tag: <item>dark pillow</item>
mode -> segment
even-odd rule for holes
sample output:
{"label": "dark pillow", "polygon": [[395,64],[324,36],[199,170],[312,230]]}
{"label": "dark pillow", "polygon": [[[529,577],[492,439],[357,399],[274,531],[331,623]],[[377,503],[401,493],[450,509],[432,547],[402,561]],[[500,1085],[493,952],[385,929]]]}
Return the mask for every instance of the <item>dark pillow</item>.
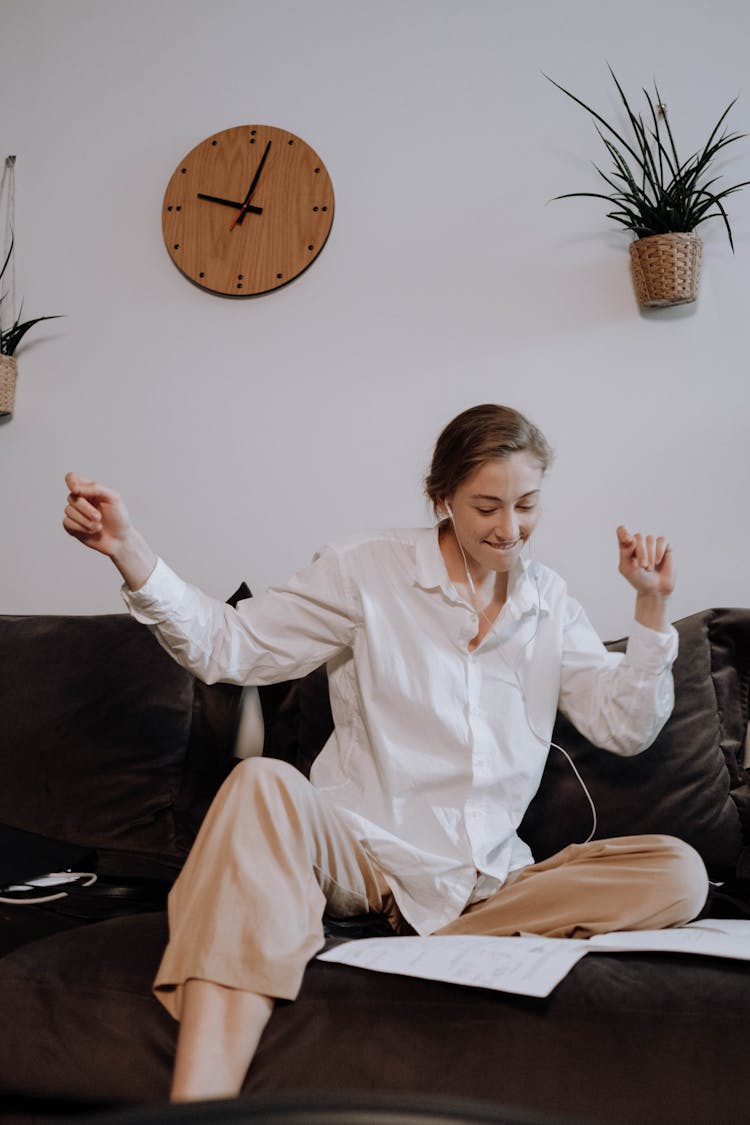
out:
{"label": "dark pillow", "polygon": [[288,761],[309,778],[312,764],[333,730],[334,725],[330,704],[326,667],[322,666],[299,680],[262,687],[259,691],[265,730],[263,755]]}
{"label": "dark pillow", "polygon": [[173,807],[181,785],[193,707],[193,678],[170,659],[147,630],[124,615],[4,617],[0,619],[0,712],[3,716],[4,735],[0,749],[0,820],[17,827],[38,831],[76,844],[177,861]]}
{"label": "dark pillow", "polygon": [[[563,716],[559,716],[552,739],[569,753],[590,791],[597,809],[597,838],[623,834],[668,833],[690,842],[701,854],[713,880],[733,879],[741,871],[743,848],[750,840],[750,775],[742,766],[748,718],[748,684],[750,680],[750,610],[716,609],[696,614],[675,623],[679,636],[679,654],[674,667],[675,703],[672,715],[653,745],[641,755],[626,759],[593,747]],[[538,860],[588,836],[592,821],[590,808],[580,785],[564,756],[553,748],[537,794],[519,830]],[[624,640],[608,645],[613,650],[624,651]]]}
{"label": "dark pillow", "polygon": [[[300,740],[302,732],[300,722],[300,692],[302,680],[260,686],[258,690],[264,726],[263,756],[286,761],[308,774],[303,768],[300,753]],[[323,683],[319,690],[323,699],[328,700],[327,676],[323,667],[322,671]],[[318,669],[305,679],[318,676],[322,670]],[[317,748],[318,753],[324,743],[324,739]],[[333,730],[333,721],[331,715],[330,722]]]}
{"label": "dark pillow", "polygon": [[100,872],[171,877],[179,870],[207,804],[231,765],[241,689],[226,685],[202,686],[166,654],[149,631],[125,614],[88,616],[0,616],[0,708],[4,733],[0,748],[0,822],[98,850]]}

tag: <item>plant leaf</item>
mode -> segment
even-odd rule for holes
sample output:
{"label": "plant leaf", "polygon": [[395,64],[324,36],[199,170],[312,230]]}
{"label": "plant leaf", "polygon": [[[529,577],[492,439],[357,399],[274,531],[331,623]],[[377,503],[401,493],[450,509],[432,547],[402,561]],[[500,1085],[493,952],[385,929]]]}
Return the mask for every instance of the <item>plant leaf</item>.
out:
{"label": "plant leaf", "polygon": [[634,158],[638,159],[637,155],[624,138],[600,115],[580,99],[555,81],[543,72],[544,77],[565,94],[589,113],[594,118],[602,123],[606,129],[612,133],[631,153]]}
{"label": "plant leaf", "polygon": [[13,252],[14,242],[14,238],[12,235],[11,238],[10,247],[6,258],[0,271],[0,280],[1,280],[10,261]]}
{"label": "plant leaf", "polygon": [[715,158],[728,146],[745,137],[744,133],[728,132],[725,127],[727,116],[737,99],[729,103],[714,126],[705,144],[684,161],[680,160],[670,122],[662,98],[656,79],[653,84],[656,102],[647,88],[642,90],[648,107],[648,127],[642,115],[634,111],[612,67],[607,64],[633,135],[632,143],[590,106],[546,74],[545,78],[592,116],[596,130],[614,166],[606,172],[594,162],[595,172],[612,191],[609,195],[602,192],[573,192],[556,195],[555,199],[582,197],[604,199],[612,206],[607,217],[633,230],[639,237],[672,231],[689,231],[709,218],[721,216],[733,251],[733,237],[723,200],[740,189],[750,185],[747,181],[719,189],[720,175],[712,175]]}
{"label": "plant leaf", "polygon": [[608,63],[608,68],[619,94],[629,119],[642,154],[644,171],[648,171],[649,178],[654,186],[660,183],[658,173],[648,141],[642,119],[634,114],[623,90],[611,66]]}
{"label": "plant leaf", "polygon": [[60,318],[57,314],[49,316],[41,316],[22,323],[17,323],[8,331],[0,334],[0,354],[11,356],[13,355],[22,339],[31,328],[42,321]]}

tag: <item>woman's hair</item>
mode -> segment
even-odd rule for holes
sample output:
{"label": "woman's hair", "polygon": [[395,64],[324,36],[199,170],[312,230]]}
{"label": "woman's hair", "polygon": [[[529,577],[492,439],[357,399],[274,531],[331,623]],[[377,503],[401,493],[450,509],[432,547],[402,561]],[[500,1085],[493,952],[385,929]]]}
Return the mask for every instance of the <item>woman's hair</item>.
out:
{"label": "woman's hair", "polygon": [[495,404],[484,404],[465,410],[445,426],[436,443],[429,472],[425,479],[425,492],[436,511],[439,502],[452,494],[461,483],[476,470],[490,460],[507,458],[515,452],[528,452],[538,461],[543,473],[548,468],[553,456],[551,448],[541,431],[515,409]]}

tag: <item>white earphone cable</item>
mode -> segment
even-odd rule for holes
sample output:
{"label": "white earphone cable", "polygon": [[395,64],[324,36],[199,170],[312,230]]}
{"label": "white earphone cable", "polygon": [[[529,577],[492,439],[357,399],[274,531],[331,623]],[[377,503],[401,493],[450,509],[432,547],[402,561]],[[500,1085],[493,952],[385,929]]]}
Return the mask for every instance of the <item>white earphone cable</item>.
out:
{"label": "white earphone cable", "polygon": [[[592,826],[587,838],[581,843],[588,844],[594,837],[598,824],[596,807],[590,792],[569,753],[560,745],[541,736],[532,724],[525,694],[521,691],[528,725],[531,732],[542,744],[548,744],[550,748],[554,748],[564,755],[581,787],[590,806],[592,817]],[[483,617],[491,629],[494,624],[478,603],[477,594],[464,549],[455,529],[455,522],[450,505],[446,502],[445,507],[453,525],[454,533],[463,561],[469,587],[473,595],[474,610]],[[536,625],[532,635],[521,645],[522,651],[533,641],[537,633],[541,614],[541,598],[537,576],[533,574],[537,595],[537,608]],[[518,673],[518,666],[513,667],[507,659],[501,649],[500,656],[516,678],[520,686],[520,677]],[[525,541],[530,548],[529,540]]]}

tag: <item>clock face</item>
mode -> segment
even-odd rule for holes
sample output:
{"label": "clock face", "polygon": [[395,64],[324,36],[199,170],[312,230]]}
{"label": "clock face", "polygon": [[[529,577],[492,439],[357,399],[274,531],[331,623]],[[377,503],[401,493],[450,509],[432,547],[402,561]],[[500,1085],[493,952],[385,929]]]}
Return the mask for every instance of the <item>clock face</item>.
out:
{"label": "clock face", "polygon": [[330,174],[314,150],[303,140],[286,130],[268,125],[247,125],[226,129],[200,142],[177,166],[166,189],[162,211],[162,229],[167,250],[180,271],[198,285],[214,293],[236,296],[258,295],[280,287],[295,278],[313,262],[324,246],[333,222],[334,198]]}

